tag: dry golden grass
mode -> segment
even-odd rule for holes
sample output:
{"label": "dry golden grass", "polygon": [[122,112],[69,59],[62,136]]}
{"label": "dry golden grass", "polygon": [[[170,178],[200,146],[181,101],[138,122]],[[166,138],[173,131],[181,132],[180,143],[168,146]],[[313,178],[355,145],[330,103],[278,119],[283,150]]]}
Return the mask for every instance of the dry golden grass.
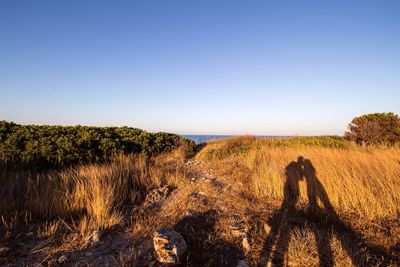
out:
{"label": "dry golden grass", "polygon": [[[28,227],[33,216],[36,220],[44,222],[37,231],[37,237],[47,237],[56,233],[59,225],[58,220],[72,220],[74,227],[83,236],[95,229],[110,229],[120,224],[126,212],[143,201],[148,191],[163,184],[178,182],[184,174],[179,167],[178,159],[183,157],[182,151],[175,151],[152,159],[141,155],[118,156],[108,163],[83,165],[71,167],[65,170],[40,172],[24,171],[4,171],[1,175],[2,186],[0,190],[0,208],[2,221],[0,230],[4,232],[6,240],[23,229]],[[171,161],[176,162],[173,167]]]}
{"label": "dry golden grass", "polygon": [[[287,255],[286,260],[287,265],[292,266],[321,266],[319,259],[318,250],[316,243],[315,233],[311,229],[307,228],[293,228],[291,232],[291,237],[288,251]],[[327,245],[329,245],[332,251],[333,255],[333,266],[353,266],[351,259],[347,254],[341,243],[338,239],[334,237],[330,241]]]}
{"label": "dry golden grass", "polygon": [[[399,215],[400,191],[400,149],[350,147],[345,149],[329,148],[314,146],[302,146],[298,148],[290,147],[272,147],[270,142],[258,141],[251,137],[244,137],[235,139],[236,148],[232,148],[232,143],[229,139],[210,143],[200,153],[198,157],[205,159],[219,169],[229,171],[231,176],[233,166],[239,166],[239,170],[246,171],[242,176],[248,176],[244,182],[249,183],[258,196],[280,200],[284,199],[285,169],[291,161],[296,161],[299,156],[309,159],[316,170],[316,176],[326,193],[331,204],[340,211],[357,213],[367,219],[384,218],[395,218]],[[300,183],[300,203],[307,204],[308,200],[306,183],[303,179]],[[224,157],[215,158],[216,151],[228,148],[233,152]],[[319,190],[318,187],[309,187],[309,189]]]}
{"label": "dry golden grass", "polygon": [[[400,166],[398,159],[400,154],[400,150],[342,150],[323,148],[309,148],[301,150],[293,149],[271,149],[250,153],[247,159],[247,164],[253,171],[251,182],[258,194],[265,196],[271,196],[283,199],[284,173],[285,166],[291,161],[295,161],[300,154],[310,160],[317,171],[317,177],[322,184],[333,206],[340,210],[350,212],[356,212],[370,219],[378,217],[389,217],[394,218],[398,215],[400,199]],[[300,202],[308,203],[305,181],[301,181],[300,186]]]}
{"label": "dry golden grass", "polygon": [[[255,244],[253,258],[263,266],[271,264],[271,253],[276,261],[279,257],[289,266],[324,266],[323,261],[330,261],[335,266],[396,266],[398,262],[399,227],[398,220],[400,213],[400,149],[386,147],[359,147],[336,138],[310,139],[295,138],[267,139],[244,136],[210,142],[198,153],[197,158],[205,161],[208,168],[213,169],[216,176],[222,177],[234,187],[255,196],[257,200],[250,200],[256,209],[255,213],[269,210],[259,222],[253,221],[252,231]],[[266,221],[271,224],[264,235],[261,230]],[[297,166],[300,174],[293,174],[290,166]],[[272,241],[282,245],[275,245],[272,253],[270,246]],[[264,203],[264,207],[256,208],[259,202]],[[312,203],[316,200],[316,208]],[[288,244],[283,246],[288,239]]]}
{"label": "dry golden grass", "polygon": [[[40,242],[34,249],[35,253],[46,251],[47,255],[58,256],[69,252],[74,253],[91,249],[90,238],[94,230],[103,229],[105,233],[123,232],[131,238],[133,260],[128,261],[143,265],[154,261],[150,235],[158,228],[171,227],[183,234],[190,244],[189,259],[194,262],[212,265],[224,262],[228,266],[233,266],[244,257],[255,265],[261,262],[263,253],[268,250],[267,239],[273,237],[276,251],[288,266],[321,266],[321,236],[326,242],[322,250],[326,249],[335,266],[361,266],[365,263],[375,266],[392,262],[397,263],[398,223],[400,196],[400,148],[372,148],[358,147],[334,138],[322,139],[261,139],[248,136],[209,142],[196,157],[205,160],[194,164],[185,164],[185,152],[179,149],[152,158],[136,155],[116,157],[109,163],[81,165],[62,170],[37,173],[32,171],[3,172],[0,177],[4,186],[0,188],[0,209],[1,213],[0,230],[0,241],[6,241],[10,247],[13,239],[32,231]],[[316,172],[313,184],[304,177],[299,183],[299,197],[290,213],[285,214],[286,207],[282,204],[288,195],[284,190],[288,175],[285,168],[300,156],[309,160]],[[163,202],[161,209],[147,209],[141,205],[149,190],[166,184],[176,184],[179,188]],[[327,203],[332,204],[337,221],[316,216],[307,208],[311,195],[320,197],[325,203],[320,202],[321,210]],[[244,232],[240,234],[236,228],[247,232],[250,251],[243,244]],[[286,234],[273,236],[278,231]],[[287,244],[280,247],[279,242]]]}

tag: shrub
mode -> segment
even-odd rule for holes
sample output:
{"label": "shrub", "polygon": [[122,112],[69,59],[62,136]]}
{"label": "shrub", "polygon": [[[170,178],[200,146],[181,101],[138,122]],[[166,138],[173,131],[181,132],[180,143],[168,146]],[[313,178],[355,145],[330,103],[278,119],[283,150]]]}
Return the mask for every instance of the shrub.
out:
{"label": "shrub", "polygon": [[371,114],[364,115],[354,118],[348,127],[349,130],[344,134],[348,139],[360,144],[364,143],[369,144],[385,144],[392,145],[400,141],[400,118],[397,114],[391,113],[375,113]]}
{"label": "shrub", "polygon": [[23,166],[38,167],[90,162],[105,161],[118,154],[141,153],[148,155],[152,155],[169,151],[183,144],[190,149],[194,148],[194,143],[179,136],[174,134],[162,133],[149,133],[139,129],[127,127],[98,127],[76,126],[54,126],[20,125],[10,122],[0,121],[0,165],[19,167]]}

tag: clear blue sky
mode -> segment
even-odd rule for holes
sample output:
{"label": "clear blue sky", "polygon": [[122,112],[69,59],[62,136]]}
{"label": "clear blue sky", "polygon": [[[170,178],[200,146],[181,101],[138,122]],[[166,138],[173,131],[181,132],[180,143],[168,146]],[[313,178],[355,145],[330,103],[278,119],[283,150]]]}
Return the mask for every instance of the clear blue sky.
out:
{"label": "clear blue sky", "polygon": [[354,116],[374,112],[400,112],[400,1],[393,0],[357,1],[235,1],[204,0],[198,1],[89,1],[30,1],[2,0],[0,4],[0,118],[22,124],[42,124],[118,126],[126,125],[153,131],[165,131],[178,133],[219,134],[304,135],[343,134],[347,124]]}

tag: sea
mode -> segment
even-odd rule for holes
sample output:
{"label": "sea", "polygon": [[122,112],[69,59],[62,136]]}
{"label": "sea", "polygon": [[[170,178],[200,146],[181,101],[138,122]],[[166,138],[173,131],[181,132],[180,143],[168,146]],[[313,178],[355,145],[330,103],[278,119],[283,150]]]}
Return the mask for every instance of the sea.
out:
{"label": "sea", "polygon": [[234,135],[182,135],[182,137],[192,140],[197,144],[201,144],[211,140],[226,138],[232,137]]}
{"label": "sea", "polygon": [[[236,136],[238,135],[180,135],[183,137],[187,139],[193,140],[196,144],[201,144],[211,140],[227,138]],[[259,137],[278,138],[287,138],[291,136],[283,136],[265,135],[254,135],[255,137]]]}

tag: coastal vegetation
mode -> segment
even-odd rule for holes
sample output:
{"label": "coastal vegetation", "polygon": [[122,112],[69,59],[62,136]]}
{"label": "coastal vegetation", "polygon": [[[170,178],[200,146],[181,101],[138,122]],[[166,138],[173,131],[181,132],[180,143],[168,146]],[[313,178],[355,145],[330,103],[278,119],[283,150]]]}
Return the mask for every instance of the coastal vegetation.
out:
{"label": "coastal vegetation", "polygon": [[397,114],[391,113],[373,113],[360,116],[353,119],[348,128],[349,128],[345,135],[347,139],[351,140],[358,144],[382,144],[393,145],[400,142],[400,118]]}
{"label": "coastal vegetation", "polygon": [[[147,266],[155,261],[154,248],[151,244],[153,233],[159,229],[175,229],[186,242],[188,250],[180,261],[182,265],[221,266],[235,266],[240,263],[249,266],[273,264],[295,266],[396,266],[400,264],[400,227],[398,223],[400,211],[400,149],[392,131],[388,139],[381,133],[381,142],[369,141],[337,136],[266,138],[250,136],[238,136],[211,141],[196,147],[194,143],[176,135],[164,133],[149,133],[135,128],[101,127],[24,126],[2,121],[0,131],[0,196],[0,264],[30,265],[36,263],[51,265],[57,264],[122,265]],[[354,119],[348,130],[354,133],[363,125],[359,119]],[[380,115],[362,116],[362,122]]]}
{"label": "coastal vegetation", "polygon": [[[182,140],[173,135],[166,135],[181,143],[176,143],[171,147],[164,146],[150,147],[146,146],[147,151],[164,151],[158,153],[150,154],[144,153],[116,154],[95,162],[70,164],[62,168],[26,168],[25,164],[23,168],[3,167],[0,172],[0,265],[13,262],[19,265],[25,265],[33,261],[46,262],[51,265],[61,263],[53,256],[91,248],[90,236],[97,231],[116,231],[127,234],[134,225],[141,225],[137,222],[142,217],[149,218],[143,212],[142,208],[149,192],[161,187],[173,188],[185,179],[184,162],[191,152],[188,148],[193,142]],[[128,259],[118,260],[114,259],[113,249],[107,252],[111,255],[108,264],[121,264]],[[32,246],[24,245],[30,242]],[[80,261],[75,258],[69,260]]]}
{"label": "coastal vegetation", "polygon": [[148,155],[153,155],[173,150],[181,145],[185,145],[188,150],[193,150],[195,146],[193,142],[176,135],[162,132],[156,133],[150,133],[136,128],[126,127],[99,127],[77,126],[20,125],[10,122],[0,121],[0,164],[17,167],[37,167],[61,165],[67,165],[79,163],[104,162],[119,154],[123,154],[140,153]]}

